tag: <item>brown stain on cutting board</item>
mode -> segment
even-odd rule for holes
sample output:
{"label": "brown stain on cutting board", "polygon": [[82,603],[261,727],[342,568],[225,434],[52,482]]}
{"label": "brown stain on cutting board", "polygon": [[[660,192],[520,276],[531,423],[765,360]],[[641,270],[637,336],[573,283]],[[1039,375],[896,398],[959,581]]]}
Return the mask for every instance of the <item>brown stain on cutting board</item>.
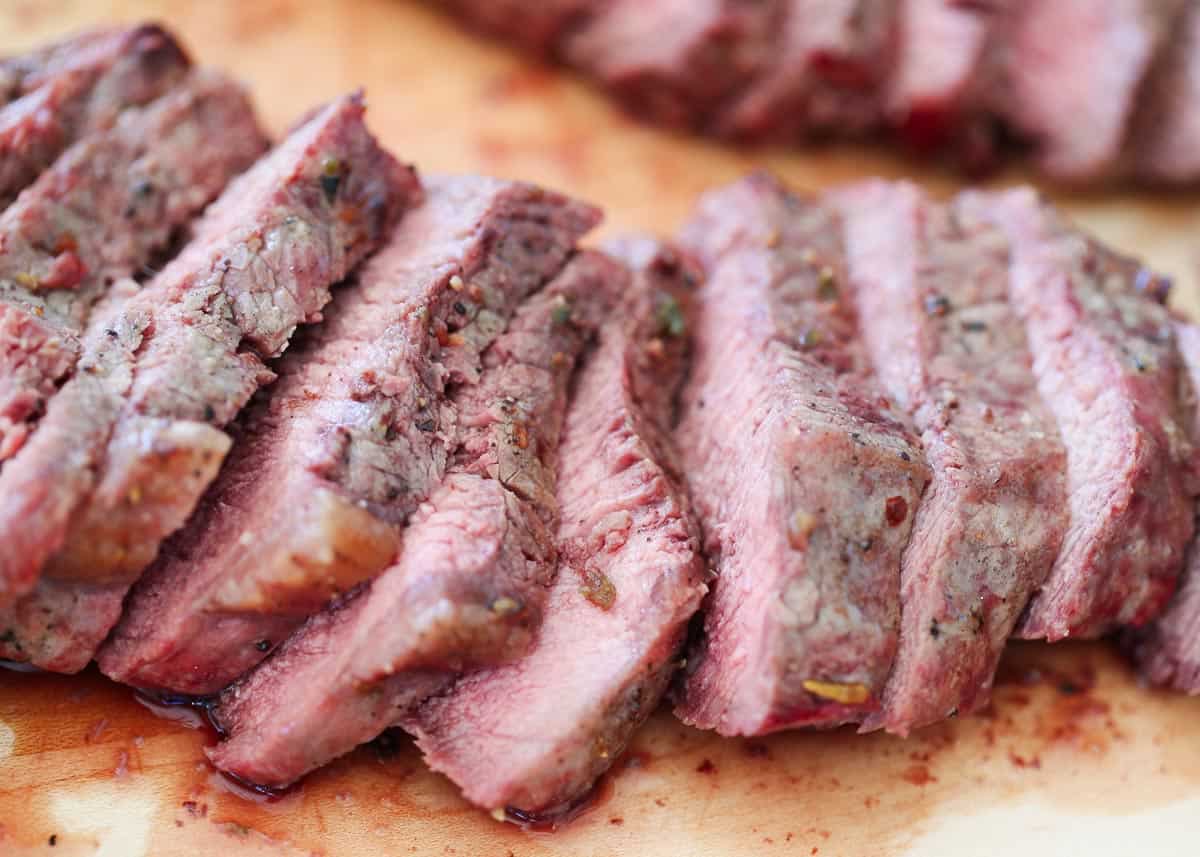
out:
{"label": "brown stain on cutting board", "polygon": [[[784,734],[753,740],[722,739],[684,727],[662,710],[642,729],[586,814],[558,833],[525,833],[469,807],[446,780],[426,771],[408,740],[363,749],[315,774],[278,802],[253,802],[239,796],[203,762],[204,733],[158,719],[123,689],[91,673],[73,678],[0,673],[0,854],[188,855],[466,855],[488,857],[800,854],[894,857],[923,851],[926,838],[965,818],[953,853],[1011,853],[1021,828],[986,841],[972,835],[970,821],[978,812],[1037,806],[1042,826],[1078,818],[1129,818],[1137,826],[1141,853],[1184,853],[1195,841],[1164,849],[1161,831],[1140,814],[1200,799],[1200,702],[1140,688],[1122,661],[1105,645],[1014,645],[990,711],[930,728],[906,740],[843,731]],[[10,53],[97,23],[159,19],[178,31],[199,61],[229,69],[249,84],[266,123],[277,135],[314,104],[359,85],[367,87],[371,125],[395,152],[425,170],[488,172],[540,182],[605,205],[608,233],[632,229],[674,231],[703,190],[765,165],[801,188],[815,189],[869,175],[912,178],[939,194],[955,190],[957,176],[870,146],[741,151],[657,131],[630,120],[571,75],[526,63],[501,47],[473,40],[432,12],[400,0],[217,0],[188,4],[163,0],[0,2],[0,54]],[[1108,242],[1141,255],[1177,280],[1176,303],[1200,315],[1200,201],[1196,194],[1132,192],[1071,194],[1051,189],[1053,197]],[[1001,185],[1028,178],[1016,169],[992,181]]]}

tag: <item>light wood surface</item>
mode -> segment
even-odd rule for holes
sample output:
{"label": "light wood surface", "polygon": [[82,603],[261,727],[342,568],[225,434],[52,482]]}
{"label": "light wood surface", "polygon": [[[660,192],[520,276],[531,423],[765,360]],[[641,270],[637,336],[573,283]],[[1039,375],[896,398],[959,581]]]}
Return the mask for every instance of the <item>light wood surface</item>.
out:
{"label": "light wood surface", "polygon": [[[403,739],[386,753],[369,747],[315,775],[281,801],[266,804],[239,797],[202,761],[204,734],[152,715],[131,693],[92,674],[70,678],[0,672],[0,854],[235,855],[576,855],[580,857],[781,854],[897,857],[901,855],[1180,855],[1200,853],[1200,702],[1140,688],[1124,663],[1104,644],[1019,645],[1010,652],[990,714],[933,727],[906,741],[845,731],[782,735],[759,741],[723,740],[685,728],[661,711],[639,735],[586,814],[559,833],[527,833],[497,822],[462,802],[449,782],[424,770],[414,749]],[[227,67],[252,85],[260,111],[275,134],[316,103],[361,84],[368,90],[371,124],[397,153],[426,171],[475,171],[535,180],[605,205],[606,230],[674,230],[702,189],[766,165],[805,189],[867,175],[910,176],[942,193],[956,188],[958,178],[867,147],[798,152],[729,150],[703,141],[671,137],[628,121],[586,87],[558,72],[530,67],[511,54],[463,35],[438,16],[399,0],[300,3],[275,0],[86,3],[61,0],[1,0],[0,54],[20,50],[79,28],[113,20],[161,19],[182,35],[199,61]],[[1176,278],[1179,305],[1200,311],[1200,195],[1122,191],[1074,195],[1050,192],[1089,228]],[[994,184],[1024,180],[1013,172]]]}

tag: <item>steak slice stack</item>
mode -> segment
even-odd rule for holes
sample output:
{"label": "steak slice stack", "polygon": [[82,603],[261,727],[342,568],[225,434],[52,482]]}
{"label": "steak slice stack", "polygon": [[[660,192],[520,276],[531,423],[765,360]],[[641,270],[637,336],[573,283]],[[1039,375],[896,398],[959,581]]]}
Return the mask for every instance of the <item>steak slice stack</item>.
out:
{"label": "steak slice stack", "polygon": [[0,210],[4,207],[69,145],[92,131],[109,126],[124,108],[149,102],[179,83],[188,69],[189,60],[174,39],[158,26],[146,25],[128,30],[99,33],[91,37],[81,37],[58,50],[39,53],[23,70],[20,63],[9,65],[11,91],[24,94],[0,108]]}
{"label": "steak slice stack", "polygon": [[603,328],[597,348],[580,370],[564,426],[557,494],[563,517],[558,531],[559,571],[532,651],[514,663],[466,674],[449,693],[432,698],[403,724],[416,734],[429,766],[448,775],[471,801],[503,817],[551,816],[578,799],[619,756],[633,732],[658,705],[674,667],[687,624],[705,592],[697,539],[669,437],[674,397],[685,370],[693,275],[672,250],[645,239],[613,248],[636,271],[621,322]]}
{"label": "steak slice stack", "polygon": [[309,330],[275,367],[280,378],[242,422],[239,441],[193,520],[134,589],[121,622],[98,659],[107,675],[131,684],[193,694],[215,693],[265,657],[267,651],[338,593],[376,575],[395,559],[402,522],[440,485],[458,435],[457,414],[446,399],[452,387],[479,379],[480,356],[504,327],[518,304],[560,268],[579,237],[598,222],[598,211],[526,184],[471,177],[428,179],[426,202],[404,219],[385,246],[356,276],[357,285],[334,300],[322,325]]}
{"label": "steak slice stack", "polygon": [[1160,51],[1166,46],[1179,12],[1188,0],[1053,0],[1005,0],[999,7],[995,25],[991,106],[1019,135],[1036,143],[1042,168],[1057,178],[1076,181],[1103,176],[1117,164],[1142,84]]}
{"label": "steak slice stack", "polygon": [[1010,299],[1025,325],[1040,394],[1054,417],[1067,452],[1068,526],[1060,553],[1045,584],[1032,601],[1018,629],[1021,636],[1056,640],[1069,636],[1095,637],[1125,624],[1140,625],[1155,617],[1171,596],[1193,528],[1192,450],[1179,410],[1180,361],[1169,312],[1136,288],[1154,283],[1154,276],[1130,259],[1119,256],[1077,230],[1027,188],[992,195],[975,192],[963,194],[956,203],[962,217],[998,225],[1011,243]]}
{"label": "steak slice stack", "polygon": [[1024,325],[1008,303],[1008,244],[998,227],[961,218],[952,206],[934,204],[912,185],[873,182],[835,192],[834,198],[845,217],[849,280],[866,342],[883,386],[914,417],[934,476],[916,515],[901,567],[901,646],[883,700],[883,710],[866,721],[863,728],[884,727],[899,734],[985,705],[1000,655],[1030,596],[1043,583],[1058,552],[1066,527],[1066,456],[1053,418],[1041,401],[1031,365]]}
{"label": "steak slice stack", "polygon": [[[161,540],[182,524],[217,471],[231,441],[219,428],[230,421],[259,386],[273,377],[262,361],[281,353],[297,324],[317,319],[333,285],[373,248],[420,191],[414,175],[381,150],[363,123],[360,96],[341,98],[316,114],[256,166],[233,182],[198,225],[195,238],[142,292],[91,323],[79,371],[52,400],[39,429],[0,475],[0,540],[14,548],[0,556],[0,591],[8,603],[29,590],[41,576],[109,589],[114,622],[126,587],[154,557]],[[92,617],[28,629],[19,617],[54,614],[63,608],[60,586],[33,592],[0,619],[9,632],[3,656],[66,672],[84,665],[101,640],[76,634]]]}
{"label": "steak slice stack", "polygon": [[[1194,540],[1189,548],[1186,567],[1177,592],[1166,611],[1152,624],[1129,633],[1126,641],[1144,677],[1155,685],[1164,686],[1194,695],[1200,693],[1200,553]],[[1189,410],[1190,435],[1194,443],[1200,443],[1200,327],[1178,321],[1175,326],[1177,340],[1189,380],[1186,403]]]}
{"label": "steak slice stack", "polygon": [[228,181],[251,164],[267,146],[244,90],[218,73],[198,69],[166,96],[143,108],[133,108],[122,115],[112,129],[93,133],[69,149],[12,205],[0,215],[0,465],[19,450],[49,398],[72,371],[79,353],[79,339],[94,304],[118,283],[129,278],[164,250],[185,224],[221,191]]}
{"label": "steak slice stack", "polygon": [[899,562],[929,474],[918,444],[862,371],[867,361],[857,342],[856,319],[846,293],[840,223],[831,210],[792,195],[761,174],[707,195],[685,235],[687,245],[706,257],[709,271],[695,335],[692,375],[684,390],[678,444],[717,579],[707,605],[702,639],[688,657],[688,674],[677,711],[686,722],[726,734],[754,735],[790,727],[859,721],[876,709],[896,651],[899,620]]}
{"label": "steak slice stack", "polygon": [[556,564],[553,534],[557,513],[554,495],[557,448],[569,381],[575,361],[626,282],[622,268],[593,251],[577,254],[551,282],[523,304],[508,328],[488,349],[479,381],[462,385],[451,399],[462,431],[444,482],[412,517],[395,564],[327,612],[315,616],[270,658],[222,694],[214,715],[228,739],[209,752],[217,767],[255,783],[280,787],[379,734],[424,699],[447,686],[460,668],[512,659],[526,651],[538,626]]}
{"label": "steak slice stack", "polygon": [[796,0],[783,0],[780,11],[782,19],[774,25],[775,41],[761,70],[732,101],[715,123],[720,134],[753,139],[795,138],[805,134],[846,136],[865,133],[876,127],[882,119],[879,87],[889,68],[894,48],[895,4],[889,0],[841,0],[817,4]]}
{"label": "steak slice stack", "polygon": [[672,127],[694,127],[704,124],[720,103],[744,85],[769,57],[772,27],[780,0],[659,0],[651,4],[642,0],[613,0],[594,9],[592,15],[568,36],[560,49],[566,61],[597,79],[631,111]]}

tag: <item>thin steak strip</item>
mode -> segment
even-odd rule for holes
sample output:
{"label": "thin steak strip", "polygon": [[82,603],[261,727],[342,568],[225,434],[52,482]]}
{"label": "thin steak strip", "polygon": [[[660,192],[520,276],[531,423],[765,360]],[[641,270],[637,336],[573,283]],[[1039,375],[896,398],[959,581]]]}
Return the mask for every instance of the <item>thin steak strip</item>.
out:
{"label": "thin steak strip", "polygon": [[739,89],[768,60],[772,27],[780,0],[660,0],[651,4],[641,0],[613,0],[598,7],[587,21],[572,32],[561,47],[565,61],[594,78],[631,111],[672,127],[695,127],[703,124],[719,103]]}
{"label": "thin steak strip", "polygon": [[[1189,548],[1187,563],[1178,591],[1165,612],[1152,624],[1128,634],[1126,642],[1144,677],[1152,683],[1194,695],[1200,694],[1200,550],[1194,540]],[[1185,403],[1189,410],[1192,443],[1200,443],[1200,331],[1196,325],[1176,322],[1176,336],[1190,382]]]}
{"label": "thin steak strip", "polygon": [[[156,552],[159,541],[182,523],[217,471],[231,441],[218,427],[229,422],[258,386],[274,378],[262,361],[283,350],[297,324],[318,318],[331,290],[381,239],[420,191],[413,174],[381,150],[363,123],[361,97],[349,95],[324,108],[248,172],[233,182],[199,224],[196,238],[141,293],[91,325],[79,372],[53,399],[38,431],[0,475],[0,540],[15,547],[0,557],[0,581],[10,600],[34,585],[51,555],[72,535],[76,540],[50,564],[53,578],[109,587],[116,601]],[[83,666],[101,640],[76,649],[74,660],[38,664],[55,670]],[[27,658],[46,642],[23,637],[18,627],[16,644]],[[69,633],[65,622],[55,632]]]}
{"label": "thin steak strip", "polygon": [[1138,176],[1162,182],[1194,182],[1200,179],[1200,3],[1191,2],[1175,30],[1170,44],[1146,84],[1142,108],[1136,113],[1131,137],[1133,168]]}
{"label": "thin steak strip", "polygon": [[24,53],[10,56],[0,60],[0,106],[34,90],[48,79],[81,62],[87,62],[95,46],[121,38],[125,30],[117,28],[108,29],[100,28],[84,31]]}
{"label": "thin steak strip", "polygon": [[896,651],[899,621],[899,564],[929,474],[917,442],[859,371],[867,363],[857,344],[853,308],[844,294],[844,266],[838,218],[831,211],[791,194],[761,174],[706,196],[685,235],[687,245],[711,257],[695,339],[692,375],[684,390],[677,441],[717,578],[707,606],[702,638],[688,657],[688,675],[677,710],[685,722],[726,734],[755,735],[789,727],[859,721],[876,709]]}
{"label": "thin steak strip", "polygon": [[1008,302],[1008,242],[997,227],[960,218],[954,208],[933,203],[913,185],[871,182],[834,193],[845,220],[849,277],[863,331],[882,385],[914,417],[934,476],[914,521],[901,572],[901,640],[896,662],[884,694],[883,710],[864,721],[864,729],[882,727],[899,734],[986,705],[998,659],[1031,594],[1043,583],[1057,555],[1066,527],[1066,455],[1053,418],[1039,397],[1023,323]]}
{"label": "thin steak strip", "polygon": [[1008,0],[998,5],[991,60],[994,75],[989,106],[1019,134],[1038,145],[1040,166],[1052,177],[1079,182],[1103,175],[1116,165],[1142,85],[1159,51],[1166,46],[1179,12],[1188,0],[1052,0]]}
{"label": "thin steak strip", "polygon": [[783,17],[774,26],[776,40],[762,69],[721,112],[715,124],[719,134],[750,139],[794,139],[803,135],[835,135],[839,137],[864,134],[878,126],[882,116],[880,90],[894,52],[896,6],[892,0],[839,0],[815,4],[799,0],[783,0],[779,13]]}
{"label": "thin steak strip", "polygon": [[281,377],[242,422],[240,439],[197,514],[134,588],[121,621],[98,658],[104,673],[125,683],[199,695],[217,692],[254,665],[332,597],[381,572],[397,555],[401,523],[440,485],[457,437],[456,414],[446,399],[450,388],[478,378],[481,354],[506,325],[517,305],[561,267],[577,239],[599,221],[597,210],[529,185],[476,177],[428,179],[426,202],[403,219],[385,247],[356,275],[357,286],[333,301],[324,324],[309,330],[275,367]]}
{"label": "thin steak strip", "polygon": [[236,175],[248,167],[268,146],[245,93],[239,86],[216,72],[199,69],[170,93],[145,108],[127,110],[112,129],[94,133],[72,147],[0,216],[0,465],[19,450],[49,399],[73,369],[80,350],[79,339],[94,304],[117,284],[138,273]]}
{"label": "thin steak strip", "polygon": [[[27,89],[27,93],[0,108],[0,210],[6,206],[70,145],[90,132],[110,126],[124,108],[150,102],[180,82],[188,69],[189,60],[170,34],[152,24],[125,31],[119,31],[80,41],[76,58],[59,65],[51,74],[31,74],[31,80],[13,84],[17,90]],[[37,87],[27,88],[36,79]]]}
{"label": "thin steak strip", "polygon": [[448,775],[471,801],[502,816],[528,820],[533,815],[548,815],[580,798],[621,753],[633,732],[658,705],[674,668],[687,625],[705,592],[698,542],[669,438],[674,398],[685,369],[692,275],[673,251],[647,239],[615,247],[637,272],[619,322],[603,328],[598,348],[581,368],[564,428],[557,493],[563,516],[558,533],[559,570],[536,641],[530,653],[512,664],[469,673],[449,693],[432,698],[404,726],[414,732],[430,766]]}
{"label": "thin steak strip", "polygon": [[441,488],[414,514],[396,564],[329,611],[315,616],[268,660],[225,692],[213,714],[229,738],[208,752],[216,766],[254,783],[280,787],[378,735],[426,698],[450,685],[458,668],[507,660],[525,653],[539,624],[557,562],[553,534],[558,512],[554,497],[556,458],[567,389],[574,362],[624,283],[623,270],[605,257],[587,251],[575,257],[548,286],[524,304],[511,325],[487,353],[480,383],[463,386],[454,398],[463,429],[462,442]]}
{"label": "thin steak strip", "polygon": [[995,194],[966,193],[956,203],[961,217],[997,224],[1011,243],[1010,300],[1025,325],[1040,394],[1055,419],[1066,449],[1069,525],[1053,569],[1018,628],[1020,636],[1056,640],[1069,636],[1096,637],[1125,624],[1140,625],[1156,617],[1172,594],[1193,529],[1192,447],[1181,424],[1177,398],[1182,369],[1168,310],[1134,288],[1154,281],[1153,275],[1133,261],[1109,251],[1073,227],[1028,188]]}

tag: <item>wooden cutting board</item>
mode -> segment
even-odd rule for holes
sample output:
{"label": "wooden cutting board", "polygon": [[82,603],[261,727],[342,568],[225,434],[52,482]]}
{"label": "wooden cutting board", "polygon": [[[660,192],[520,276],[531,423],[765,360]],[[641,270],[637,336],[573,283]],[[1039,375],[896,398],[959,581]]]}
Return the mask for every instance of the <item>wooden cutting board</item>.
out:
{"label": "wooden cutting board", "polygon": [[[522,832],[466,805],[447,781],[426,771],[406,739],[365,748],[309,778],[289,796],[272,804],[239,796],[205,764],[201,750],[209,735],[156,717],[129,692],[91,673],[72,678],[0,672],[0,854],[165,855],[466,855],[473,857],[796,854],[895,857],[899,855],[1180,855],[1200,852],[1200,701],[1142,689],[1119,657],[1106,644],[1013,645],[990,713],[928,729],[907,741],[846,731],[786,734],[756,741],[724,740],[683,727],[662,711],[639,733],[582,818],[557,833]],[[400,156],[431,170],[483,172],[535,180],[601,203],[609,212],[606,230],[674,230],[702,189],[767,165],[800,187],[815,188],[865,175],[910,176],[940,192],[954,190],[957,178],[871,148],[841,147],[822,152],[734,151],[707,142],[673,137],[632,123],[568,75],[529,66],[504,50],[464,36],[437,15],[403,2],[242,0],[196,2],[0,0],[0,54],[21,50],[79,28],[116,20],[161,19],[182,35],[200,61],[229,68],[252,85],[261,114],[276,134],[312,105],[353,87],[367,87],[372,125]],[[1087,226],[1176,278],[1178,304],[1200,311],[1200,195],[1111,191],[1084,195],[1052,194]],[[1024,180],[1012,173],[994,184]]]}

